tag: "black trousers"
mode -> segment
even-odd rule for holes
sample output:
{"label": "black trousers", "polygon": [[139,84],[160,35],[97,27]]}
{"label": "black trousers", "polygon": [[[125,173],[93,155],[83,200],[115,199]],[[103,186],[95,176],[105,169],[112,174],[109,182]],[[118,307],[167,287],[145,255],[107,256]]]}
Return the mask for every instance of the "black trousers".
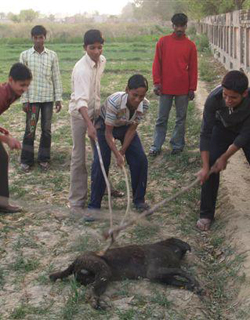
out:
{"label": "black trousers", "polygon": [[9,158],[8,160],[8,155],[2,143],[0,141],[0,206],[4,206],[8,202],[9,194],[8,175],[8,164]]}
{"label": "black trousers", "polygon": [[[237,134],[224,127],[221,122],[217,122],[213,129],[211,141],[210,146],[210,157],[209,161],[210,163],[210,168],[222,154],[225,153],[228,148],[234,141],[237,136]],[[200,217],[203,218],[207,218],[212,220],[214,218],[217,196],[219,187],[220,173],[216,174],[212,174],[206,182],[202,186],[201,194]],[[247,160],[250,165],[250,141],[244,148],[242,148],[245,154]]]}
{"label": "black trousers", "polygon": [[[132,187],[133,197],[133,201],[135,204],[144,203],[147,184],[148,162],[139,137],[137,133],[136,133],[129,146],[126,151],[125,156],[130,170]],[[98,153],[96,147],[94,147],[94,159],[92,164],[91,173],[91,199],[88,208],[100,208],[102,199],[105,191],[106,185],[101,168]],[[97,135],[103,161],[106,172],[108,175],[111,158],[111,150],[106,140],[105,135],[105,125],[102,119],[100,117],[98,124],[100,126],[97,130]],[[130,126],[122,126],[120,127],[114,127],[113,132],[114,139],[116,139],[123,143],[126,133]]]}

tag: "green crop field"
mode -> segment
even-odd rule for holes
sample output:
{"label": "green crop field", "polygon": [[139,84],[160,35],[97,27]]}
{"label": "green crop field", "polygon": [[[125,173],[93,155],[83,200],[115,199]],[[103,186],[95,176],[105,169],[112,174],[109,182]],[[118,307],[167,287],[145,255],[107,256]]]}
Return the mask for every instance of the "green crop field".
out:
{"label": "green crop field", "polygon": [[[218,263],[216,255],[210,245],[213,240],[213,248],[219,248],[224,238],[220,235],[221,222],[217,223],[213,230],[213,237],[203,237],[195,228],[195,223],[199,210],[199,186],[194,188],[156,211],[150,218],[126,230],[118,240],[117,245],[152,242],[172,236],[178,237],[189,242],[193,250],[184,262],[184,268],[200,280],[208,295],[202,299],[193,293],[142,280],[138,281],[125,281],[111,284],[105,296],[109,308],[105,311],[95,311],[84,301],[86,289],[78,285],[72,278],[53,284],[47,279],[50,272],[65,267],[80,253],[86,250],[100,250],[106,246],[101,233],[109,227],[107,196],[103,202],[102,219],[92,224],[71,218],[68,206],[70,159],[72,145],[69,115],[67,111],[70,94],[70,77],[73,66],[83,55],[82,43],[66,44],[56,44],[48,43],[47,47],[58,53],[62,77],[64,94],[63,110],[53,117],[51,169],[46,173],[40,171],[37,164],[29,174],[21,173],[19,161],[20,154],[16,151],[10,153],[10,196],[23,206],[24,210],[21,214],[0,216],[0,255],[1,259],[0,272],[0,319],[119,319],[123,320],[136,319],[172,319],[176,320],[199,319],[223,319],[224,308],[229,307],[231,299],[236,295],[234,290],[227,291],[225,287],[228,281],[237,275],[238,266],[242,261],[241,257],[234,257],[228,247],[224,245],[224,252],[230,261],[230,266]],[[147,97],[151,104],[146,120],[139,126],[138,131],[147,154],[151,144],[157,113],[158,102],[152,91],[151,71],[155,45],[159,36],[152,36],[131,41],[109,41],[105,44],[103,53],[108,60],[102,82],[101,92],[102,101],[113,92],[124,90],[129,77],[135,73],[141,73],[149,79],[150,87]],[[180,156],[170,156],[169,133],[160,156],[155,159],[149,159],[148,185],[146,199],[149,204],[153,205],[177,192],[195,179],[194,175],[200,168],[199,146],[200,116],[196,110],[194,103],[190,103],[188,114],[186,144],[186,149]],[[1,126],[5,127],[18,139],[22,140],[25,127],[25,115],[21,110],[21,103],[17,103],[1,116]],[[6,82],[10,66],[18,61],[20,52],[30,47],[26,44],[10,44],[1,44],[0,51],[0,82]],[[110,172],[110,179],[115,187],[126,192],[126,187],[123,175],[113,160]],[[118,223],[126,209],[126,197],[113,201],[115,223]],[[171,134],[174,125],[175,111],[173,107],[168,130]],[[88,167],[90,172],[92,153],[88,142]],[[41,131],[38,127],[35,146],[36,152]],[[131,213],[130,217],[134,217],[136,213]]]}

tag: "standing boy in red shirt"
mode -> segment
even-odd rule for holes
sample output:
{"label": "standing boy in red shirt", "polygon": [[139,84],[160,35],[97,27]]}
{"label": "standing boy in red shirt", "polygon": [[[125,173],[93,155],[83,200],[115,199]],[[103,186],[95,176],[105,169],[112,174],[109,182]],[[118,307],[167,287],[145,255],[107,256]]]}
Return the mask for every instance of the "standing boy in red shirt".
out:
{"label": "standing boy in red shirt", "polygon": [[[10,70],[8,82],[0,85],[0,115],[9,108],[11,104],[21,96],[27,90],[32,78],[31,71],[24,65],[20,63],[15,63]],[[8,171],[8,155],[4,148],[3,143],[7,144],[10,149],[20,149],[21,145],[19,141],[14,138],[9,134],[7,130],[0,128],[0,194],[0,213],[13,213],[21,211],[21,207],[14,206],[9,203]]]}
{"label": "standing boy in red shirt", "polygon": [[163,144],[165,140],[169,115],[172,106],[173,100],[175,100],[176,114],[176,122],[170,143],[172,147],[172,154],[177,154],[183,151],[185,143],[185,124],[187,112],[188,101],[194,99],[194,92],[197,86],[197,52],[195,44],[186,37],[185,33],[188,19],[186,15],[182,13],[178,13],[173,16],[171,20],[173,24],[174,33],[160,38],[156,46],[155,56],[153,64],[153,75],[154,91],[156,95],[160,96],[159,107],[159,113],[155,128],[154,141],[150,149],[149,154],[155,156],[160,153]]}

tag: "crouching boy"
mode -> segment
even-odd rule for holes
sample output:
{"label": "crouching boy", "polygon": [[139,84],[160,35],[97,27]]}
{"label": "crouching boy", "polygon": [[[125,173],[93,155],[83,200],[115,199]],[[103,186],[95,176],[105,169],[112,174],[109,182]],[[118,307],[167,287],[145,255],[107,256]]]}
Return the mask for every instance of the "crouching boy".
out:
{"label": "crouching boy", "polygon": [[[15,63],[10,70],[8,82],[0,85],[0,115],[9,108],[11,104],[21,96],[27,90],[32,78],[31,71],[24,65],[20,63]],[[8,173],[8,155],[4,148],[3,143],[7,144],[10,149],[20,149],[21,145],[19,141],[14,138],[9,134],[7,130],[0,128],[0,194],[0,213],[13,213],[21,211],[21,207],[14,206],[9,203],[9,196]]]}
{"label": "crouching boy", "polygon": [[[124,164],[126,159],[130,169],[133,195],[133,200],[136,210],[143,211],[149,208],[145,201],[145,197],[147,182],[147,174],[148,166],[147,159],[137,132],[137,127],[143,118],[148,108],[149,103],[145,96],[148,89],[148,82],[142,75],[136,74],[129,79],[125,92],[117,92],[108,97],[101,109],[101,113],[95,124],[97,131],[97,136],[100,147],[104,165],[107,175],[109,170],[111,155],[111,150],[115,156],[117,164],[121,168]],[[100,209],[102,199],[105,189],[105,181],[101,169],[96,147],[94,153],[94,159],[91,172],[91,198],[88,209]],[[117,138],[121,143],[121,147],[119,150],[114,142]]]}

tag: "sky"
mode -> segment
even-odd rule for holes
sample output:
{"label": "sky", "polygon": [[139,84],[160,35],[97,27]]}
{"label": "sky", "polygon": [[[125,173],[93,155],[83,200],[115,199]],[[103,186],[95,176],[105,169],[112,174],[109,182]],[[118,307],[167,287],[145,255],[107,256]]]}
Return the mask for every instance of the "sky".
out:
{"label": "sky", "polygon": [[124,6],[130,1],[128,0],[68,0],[70,1],[64,0],[59,2],[58,0],[9,0],[5,1],[1,0],[0,8],[0,12],[6,13],[11,12],[17,14],[22,10],[32,9],[41,13],[46,14],[55,14],[72,15],[80,13],[81,14],[85,12],[94,13],[92,12],[97,11],[101,14],[119,14]]}

